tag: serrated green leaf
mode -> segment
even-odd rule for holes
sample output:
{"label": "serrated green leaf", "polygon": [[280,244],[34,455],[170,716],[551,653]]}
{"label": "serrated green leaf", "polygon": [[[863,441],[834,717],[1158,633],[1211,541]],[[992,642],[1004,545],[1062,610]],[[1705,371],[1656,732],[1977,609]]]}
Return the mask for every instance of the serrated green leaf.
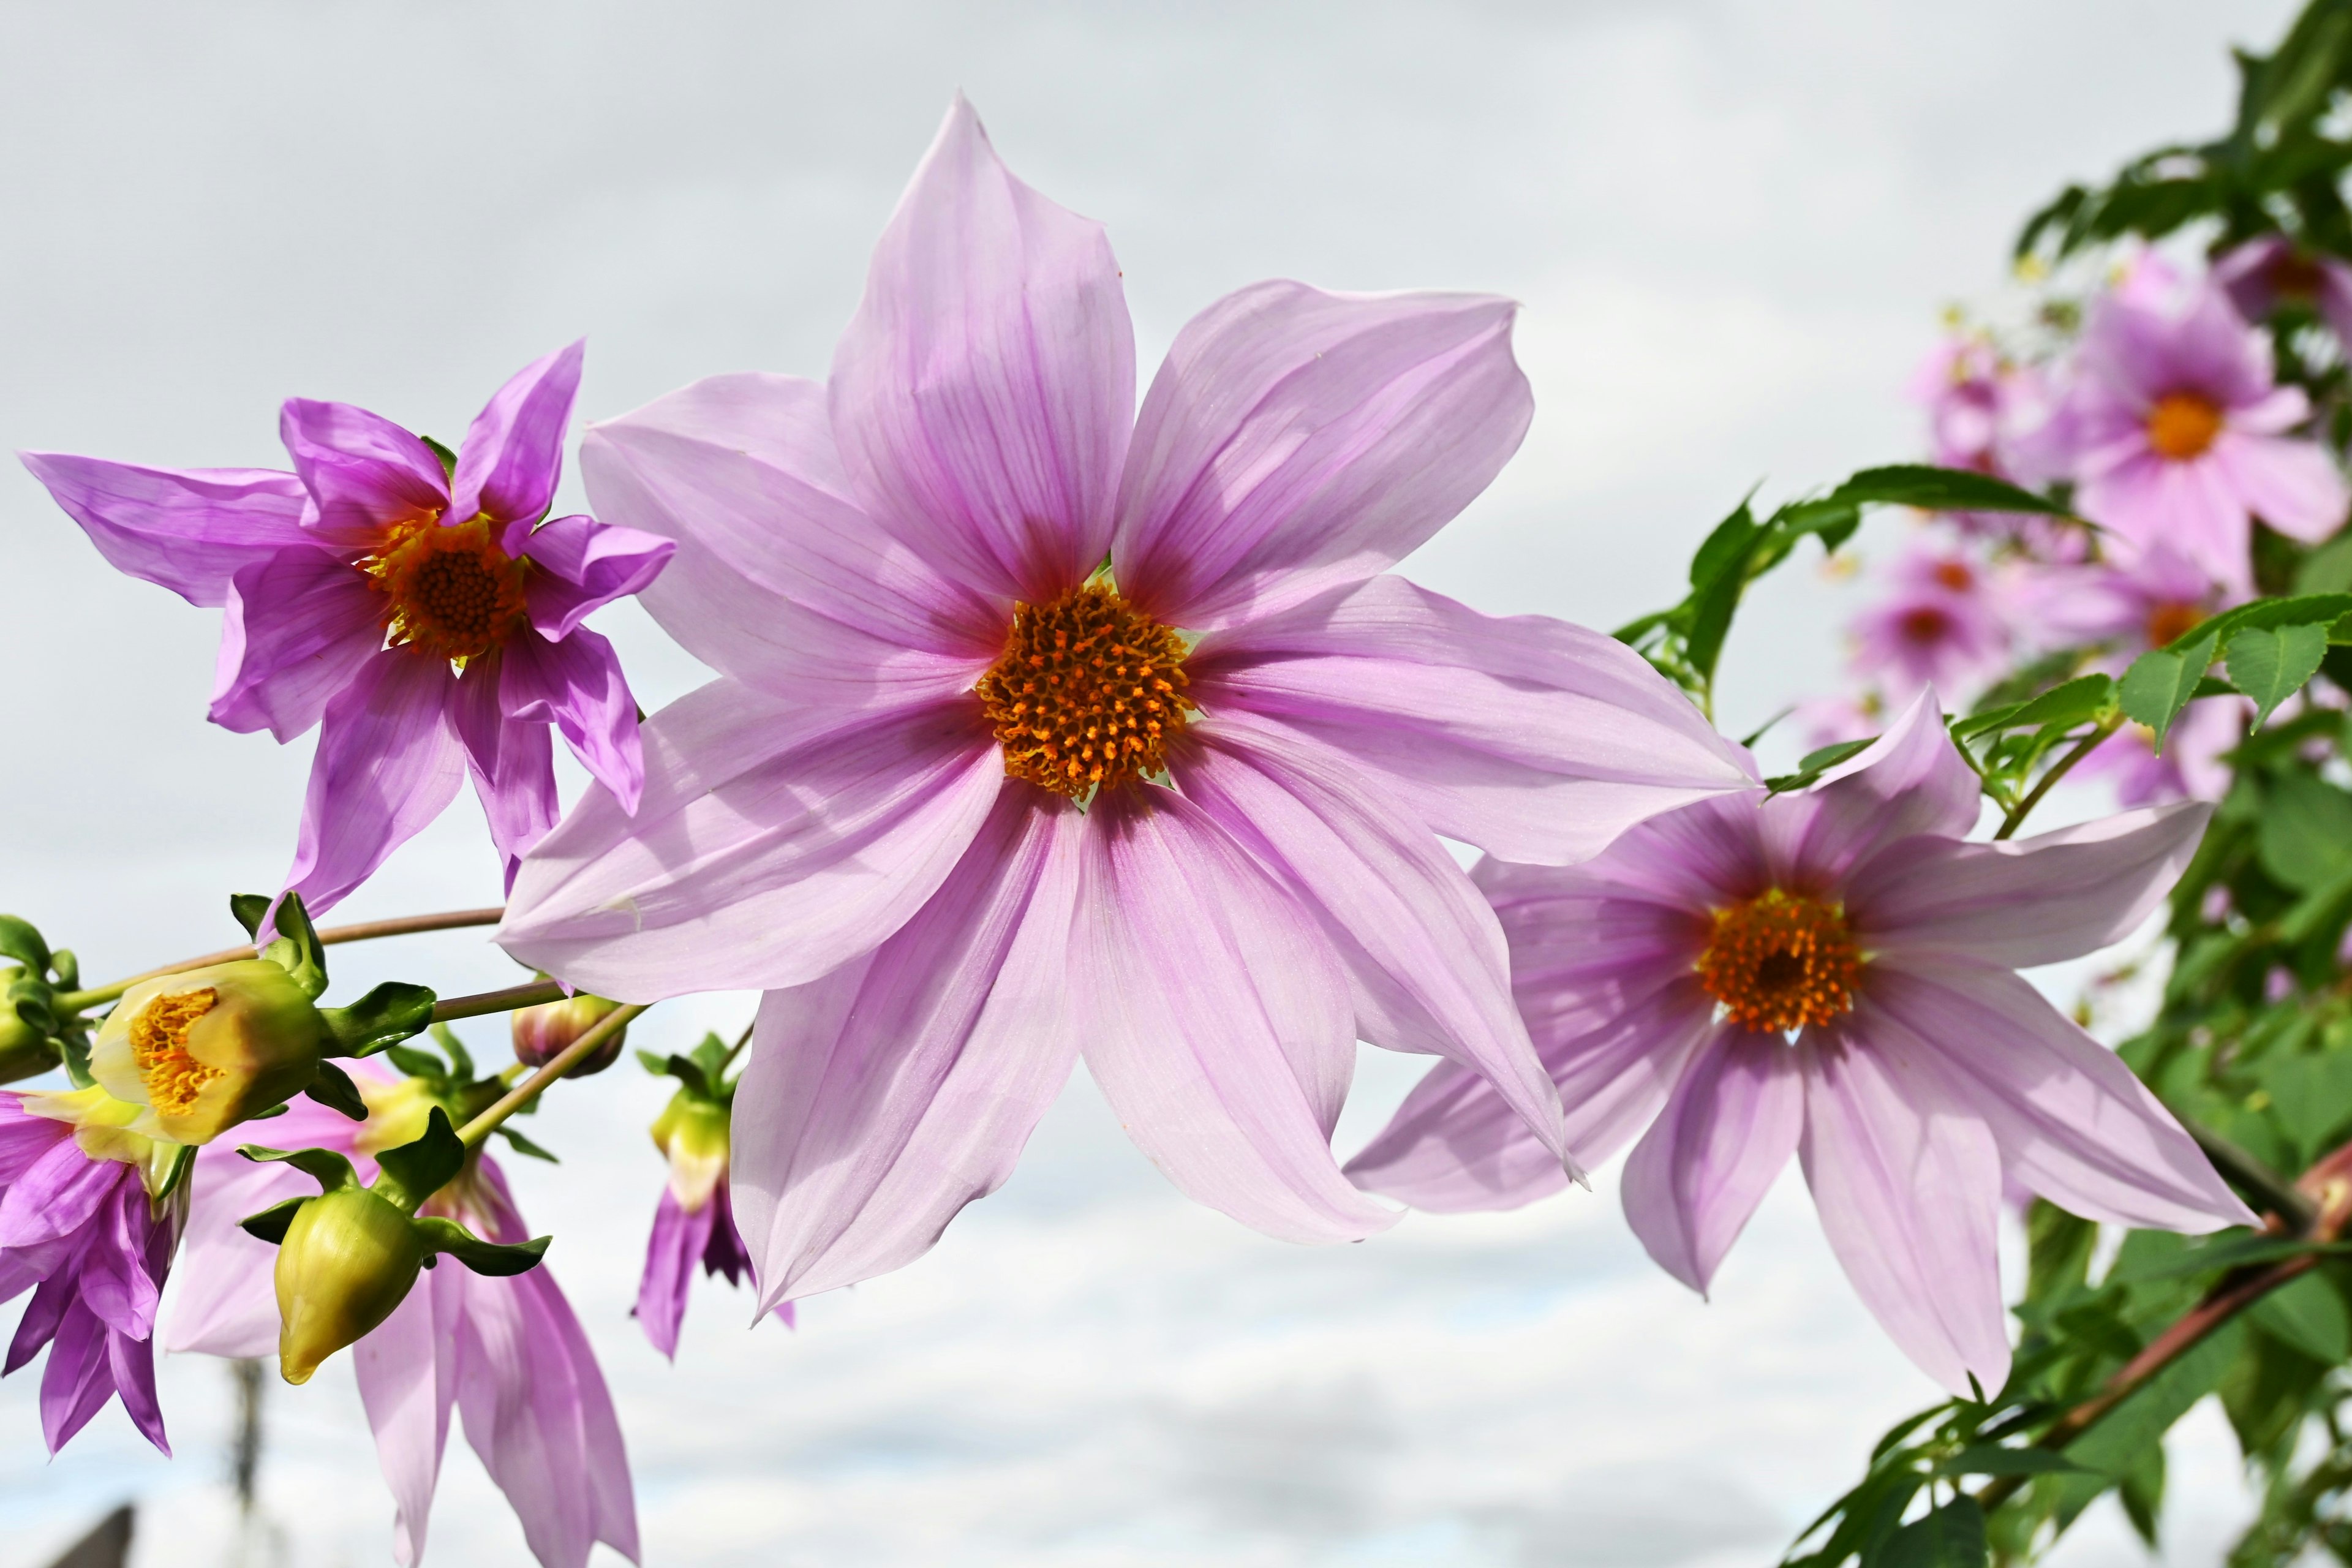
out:
{"label": "serrated green leaf", "polygon": [[453,1257],[474,1273],[492,1277],[512,1277],[538,1267],[552,1237],[541,1236],[522,1244],[495,1244],[478,1237],[457,1221],[430,1215],[413,1222],[421,1238],[433,1252]]}
{"label": "serrated green leaf", "polygon": [[2159,748],[2179,713],[2193,697],[2212,658],[2214,641],[2207,635],[2173,649],[2153,650],[2136,658],[2119,683],[2118,695],[2124,715],[2151,730]]}
{"label": "serrated green leaf", "polygon": [[373,1190],[412,1215],[461,1171],[467,1149],[458,1140],[446,1110],[436,1104],[430,1110],[426,1131],[413,1142],[382,1152],[377,1157],[381,1173]]}
{"label": "serrated green leaf", "polygon": [[237,1153],[255,1163],[284,1163],[319,1181],[322,1190],[330,1192],[358,1185],[358,1178],[348,1158],[336,1151],[316,1148],[286,1151],[246,1143],[237,1147]]}
{"label": "serrated green leaf", "polygon": [[346,1007],[320,1009],[331,1037],[329,1055],[354,1058],[366,1058],[424,1031],[430,1026],[436,997],[435,991],[423,985],[397,982],[380,984]]}
{"label": "serrated green leaf", "polygon": [[331,1061],[320,1059],[315,1079],[303,1092],[310,1098],[355,1121],[366,1121],[368,1110],[356,1084],[341,1068]]}
{"label": "serrated green leaf", "polygon": [[2257,702],[2256,727],[2263,723],[2280,704],[2301,689],[2317,672],[2328,645],[2328,625],[2298,622],[2272,628],[2243,626],[2230,637],[2225,668],[2235,688]]}
{"label": "serrated green leaf", "polygon": [[280,1245],[296,1212],[311,1199],[311,1195],[306,1194],[288,1199],[240,1220],[239,1227],[257,1239],[274,1246]]}

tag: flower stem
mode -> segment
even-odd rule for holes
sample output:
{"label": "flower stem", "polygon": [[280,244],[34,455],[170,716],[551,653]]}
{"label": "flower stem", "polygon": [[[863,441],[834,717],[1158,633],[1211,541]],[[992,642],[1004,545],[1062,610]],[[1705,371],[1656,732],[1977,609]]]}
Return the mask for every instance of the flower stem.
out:
{"label": "flower stem", "polygon": [[[316,933],[320,942],[327,945],[401,935],[494,924],[503,916],[503,907],[489,907],[395,918],[320,929]],[[174,963],[99,987],[59,994],[54,1000],[63,1009],[74,1013],[117,999],[131,987],[149,980],[255,956],[257,948],[251,943]]]}
{"label": "flower stem", "polygon": [[560,984],[551,980],[541,980],[493,991],[445,999],[436,1002],[432,1020],[437,1023],[501,1012],[506,1012],[562,1000],[567,994]]}
{"label": "flower stem", "polygon": [[573,1042],[466,1124],[458,1132],[459,1139],[468,1149],[479,1147],[502,1122],[538,1096],[549,1085],[597,1049],[608,1038],[646,1010],[651,1005],[625,1005],[584,1032]]}
{"label": "flower stem", "polygon": [[1996,840],[2007,839],[2012,837],[2027,816],[2058,782],[2088,754],[2113,734],[2120,721],[2120,717],[2105,721],[2050,768],[2021,800],[2009,811],[2000,827],[1993,836]]}

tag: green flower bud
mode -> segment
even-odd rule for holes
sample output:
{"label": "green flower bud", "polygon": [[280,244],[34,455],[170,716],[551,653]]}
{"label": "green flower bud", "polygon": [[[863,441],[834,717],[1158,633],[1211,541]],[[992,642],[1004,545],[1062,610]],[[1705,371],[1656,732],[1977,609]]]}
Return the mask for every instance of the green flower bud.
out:
{"label": "green flower bud", "polygon": [[287,971],[272,962],[257,959],[233,962],[149,981],[130,989],[104,1022],[91,1046],[90,1075],[116,1099],[147,1108],[137,1131],[184,1144],[203,1144],[236,1124],[285,1101],[314,1081],[327,1030],[310,997]]}
{"label": "green flower bud", "polygon": [[670,1162],[670,1190],[688,1213],[699,1212],[727,1173],[730,1152],[730,1107],[682,1088],[651,1127],[653,1141]]}
{"label": "green flower bud", "polygon": [[[515,1011],[510,1017],[514,1054],[518,1061],[532,1068],[542,1067],[622,1005],[617,1002],[583,993],[568,998]],[[625,1026],[611,1033],[593,1052],[568,1070],[565,1077],[585,1077],[606,1069],[618,1058],[627,1031]]]}
{"label": "green flower bud", "polygon": [[57,1066],[60,1058],[45,1028],[24,1019],[13,1000],[0,996],[0,1083],[12,1082],[43,1073]]}
{"label": "green flower bud", "polygon": [[405,1299],[427,1254],[426,1245],[408,1214],[369,1189],[351,1185],[304,1202],[287,1226],[275,1268],[275,1289],[281,1319],[281,1374],[289,1384],[304,1384],[329,1355],[353,1343],[383,1323]]}

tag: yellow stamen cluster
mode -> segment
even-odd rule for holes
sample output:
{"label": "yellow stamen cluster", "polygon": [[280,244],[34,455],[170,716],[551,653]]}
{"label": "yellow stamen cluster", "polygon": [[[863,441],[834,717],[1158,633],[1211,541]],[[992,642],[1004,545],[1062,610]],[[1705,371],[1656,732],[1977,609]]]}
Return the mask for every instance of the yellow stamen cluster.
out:
{"label": "yellow stamen cluster", "polygon": [[362,569],[385,601],[381,614],[391,647],[413,647],[425,655],[462,664],[500,647],[520,626],[525,616],[524,581],[527,561],[507,555],[488,518],[480,515],[467,522],[444,527],[435,516],[397,525]]}
{"label": "yellow stamen cluster", "polygon": [[196,1060],[186,1049],[187,1032],[216,1004],[217,993],[211,988],[154,998],[131,1024],[130,1037],[133,1058],[152,1106],[166,1115],[187,1114],[205,1087],[226,1075],[222,1069]]}
{"label": "yellow stamen cluster", "polygon": [[2146,427],[2150,446],[2159,457],[2171,461],[2187,461],[2201,456],[2211,446],[2222,429],[2223,416],[2220,406],[2203,395],[2188,392],[2172,392],[2158,399],[2147,417]]}
{"label": "yellow stamen cluster", "polygon": [[1702,987],[1724,1006],[1730,1018],[1750,1031],[1777,1033],[1829,1023],[1852,1009],[1862,961],[1842,905],[1776,888],[1742,902],[1713,911],[1711,940],[1694,965]]}
{"label": "yellow stamen cluster", "polygon": [[1090,582],[1044,605],[1017,604],[1003,654],[974,688],[1003,754],[1006,773],[1075,799],[1164,771],[1168,746],[1187,724],[1194,706],[1186,696],[1185,646],[1177,633],[1130,605],[1108,585]]}

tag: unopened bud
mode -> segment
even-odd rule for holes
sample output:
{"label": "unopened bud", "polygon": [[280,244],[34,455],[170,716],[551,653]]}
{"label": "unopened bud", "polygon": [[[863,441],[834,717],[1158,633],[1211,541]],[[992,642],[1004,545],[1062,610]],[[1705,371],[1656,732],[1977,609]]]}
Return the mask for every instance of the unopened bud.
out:
{"label": "unopened bud", "polygon": [[670,1189],[682,1207],[690,1213],[701,1210],[728,1172],[730,1154],[730,1107],[682,1088],[653,1125],[651,1131],[654,1142],[670,1161]]}
{"label": "unopened bud", "polygon": [[45,1072],[59,1064],[59,1055],[44,1026],[23,1017],[15,1001],[0,995],[0,1083],[12,1082]]}
{"label": "unopened bud", "polygon": [[[512,1016],[511,1030],[514,1053],[518,1061],[533,1068],[543,1067],[622,1005],[616,1002],[584,993],[562,1000],[517,1010]],[[585,1077],[603,1071],[618,1058],[626,1033],[625,1026],[613,1031],[595,1049],[568,1070],[565,1077]]]}
{"label": "unopened bud", "polygon": [[113,1097],[148,1109],[137,1131],[184,1144],[200,1144],[256,1114],[282,1103],[315,1080],[326,1028],[310,997],[284,968],[262,959],[228,963],[150,981],[131,988],[103,1023],[91,1047],[90,1073]]}
{"label": "unopened bud", "polygon": [[427,1249],[409,1215],[366,1187],[352,1186],[328,1192],[303,1204],[287,1226],[275,1268],[275,1287],[281,1321],[280,1352],[282,1375],[289,1384],[305,1384],[326,1357],[364,1337],[394,1313],[415,1284]]}

